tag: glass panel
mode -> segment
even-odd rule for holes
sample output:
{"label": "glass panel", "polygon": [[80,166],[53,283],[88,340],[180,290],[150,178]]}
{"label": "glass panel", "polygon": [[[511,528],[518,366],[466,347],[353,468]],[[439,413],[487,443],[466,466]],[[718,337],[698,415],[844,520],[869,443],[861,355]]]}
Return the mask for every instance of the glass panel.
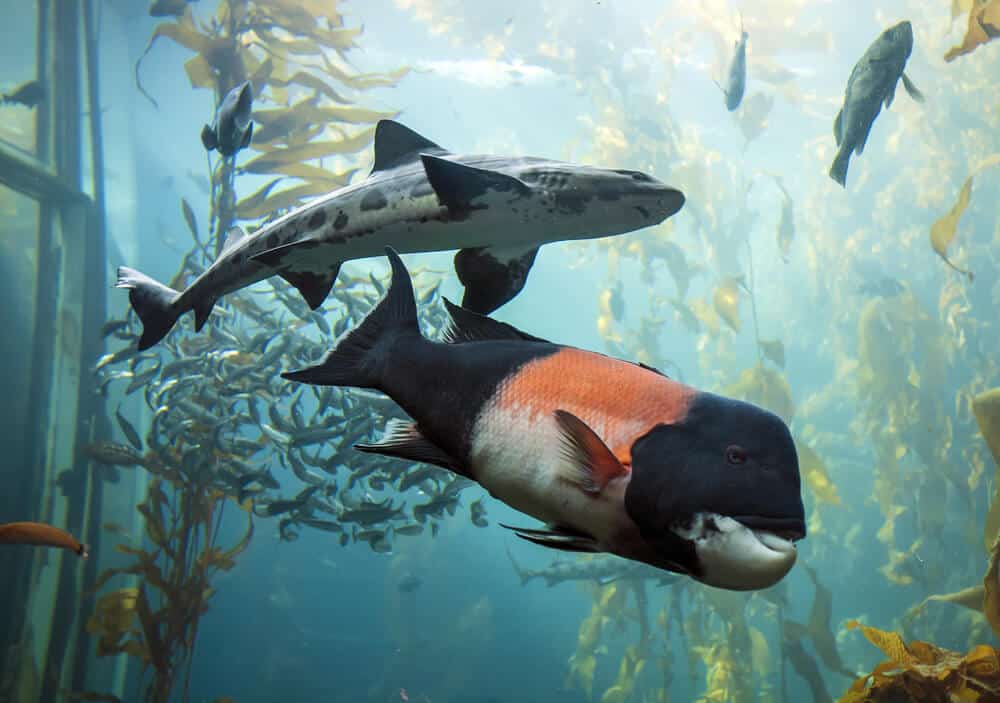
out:
{"label": "glass panel", "polygon": [[45,87],[37,81],[37,18],[36,3],[26,1],[19,3],[17,11],[3,13],[3,40],[0,44],[0,94],[4,98],[0,105],[0,139],[31,153],[36,151],[36,115],[38,104],[44,99]]}

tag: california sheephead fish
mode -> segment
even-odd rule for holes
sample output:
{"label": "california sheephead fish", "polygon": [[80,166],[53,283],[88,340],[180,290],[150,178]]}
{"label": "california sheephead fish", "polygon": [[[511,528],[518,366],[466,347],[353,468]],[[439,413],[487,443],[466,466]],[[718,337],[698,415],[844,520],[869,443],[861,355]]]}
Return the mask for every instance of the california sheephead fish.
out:
{"label": "california sheephead fish", "polygon": [[744,95],[746,83],[746,52],[748,33],[741,28],[741,38],[734,43],[734,52],[731,59],[724,86],[720,86],[725,96],[725,105],[730,112],[735,111],[740,105]]}
{"label": "california sheephead fish", "polygon": [[541,243],[616,235],[658,224],[683,207],[685,195],[641,172],[595,168],[531,157],[471,156],[454,154],[394,121],[382,120],[375,129],[373,170],[365,180],[320,197],[247,235],[239,227],[230,232],[216,261],[183,292],[178,292],[128,267],[119,267],[117,287],[130,289],[130,302],[144,324],[138,348],[147,349],[164,337],[182,313],[194,309],[196,330],[201,330],[218,298],[277,274],[298,289],[311,309],[317,309],[329,294],[343,261],[380,255],[388,244],[406,253],[460,249],[455,257],[455,269],[465,288],[463,306],[485,314],[508,302],[522,289]]}
{"label": "california sheephead fish", "polygon": [[796,451],[786,424],[774,414],[750,404],[702,392],[669,379],[654,369],[544,340],[445,301],[452,320],[442,343],[424,339],[419,330],[412,283],[399,255],[387,247],[393,277],[389,291],[358,327],[342,337],[317,366],[282,374],[284,379],[312,384],[366,388],[384,392],[416,421],[391,421],[380,443],[354,445],[361,451],[437,465],[480,483],[493,497],[547,524],[543,529],[513,528],[518,536],[539,545],[573,552],[607,552],[691,577],[709,585],[734,590],[763,589],[779,581],[796,562],[795,542],[806,534]]}
{"label": "california sheephead fish", "polygon": [[201,134],[201,141],[207,151],[217,150],[223,157],[231,157],[251,143],[253,131],[253,124],[251,120],[253,97],[253,88],[250,81],[245,81],[228,92],[219,106],[213,123],[204,125]]}
{"label": "california sheephead fish", "polygon": [[851,152],[861,155],[874,122],[880,113],[883,103],[887,109],[892,105],[898,81],[902,78],[904,87],[910,96],[919,102],[923,102],[923,96],[903,71],[914,46],[912,28],[910,21],[903,21],[886,30],[874,41],[854,67],[848,81],[843,105],[835,120],[834,130],[838,151],[829,172],[831,178],[845,188]]}

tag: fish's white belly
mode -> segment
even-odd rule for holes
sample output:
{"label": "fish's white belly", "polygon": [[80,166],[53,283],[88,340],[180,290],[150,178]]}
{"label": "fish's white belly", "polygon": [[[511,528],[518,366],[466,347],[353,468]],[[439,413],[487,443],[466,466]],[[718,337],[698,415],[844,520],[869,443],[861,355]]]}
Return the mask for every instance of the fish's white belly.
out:
{"label": "fish's white belly", "polygon": [[598,495],[587,494],[577,485],[562,476],[573,475],[566,471],[567,459],[563,456],[561,435],[554,417],[516,404],[499,408],[493,403],[488,403],[474,426],[470,455],[472,475],[491,495],[518,510],[547,523],[573,527],[591,535],[607,548],[622,528],[623,507],[612,490]]}

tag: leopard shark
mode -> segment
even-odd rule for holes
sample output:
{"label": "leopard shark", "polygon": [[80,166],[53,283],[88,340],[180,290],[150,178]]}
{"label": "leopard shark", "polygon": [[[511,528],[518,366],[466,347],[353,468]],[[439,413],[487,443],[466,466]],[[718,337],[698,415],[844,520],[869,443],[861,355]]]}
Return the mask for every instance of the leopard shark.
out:
{"label": "leopard shark", "polygon": [[390,245],[402,254],[455,250],[454,267],[464,288],[463,307],[487,315],[515,297],[523,289],[541,243],[598,238],[631,232],[663,222],[681,209],[686,199],[682,192],[640,171],[599,168],[535,157],[455,154],[396,121],[382,119],[375,128],[373,169],[366,178],[317,198],[269,222],[249,235],[241,226],[229,230],[217,259],[182,292],[173,289],[132,268],[119,266],[116,287],[129,290],[130,303],[144,326],[137,346],[142,351],[160,342],[183,313],[194,311],[196,332],[202,329],[219,297],[277,275],[296,288],[312,310],[324,304],[344,261],[379,256]]}

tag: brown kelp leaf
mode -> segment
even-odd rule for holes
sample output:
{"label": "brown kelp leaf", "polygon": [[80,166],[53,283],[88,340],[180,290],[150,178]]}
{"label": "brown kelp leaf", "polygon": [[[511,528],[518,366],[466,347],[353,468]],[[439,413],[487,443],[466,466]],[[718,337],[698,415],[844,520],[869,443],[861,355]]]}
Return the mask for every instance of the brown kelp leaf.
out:
{"label": "brown kelp leaf", "polygon": [[896,664],[916,664],[916,660],[907,649],[899,633],[883,631],[863,624],[855,620],[846,622],[846,628],[851,630],[860,628],[865,637]]}
{"label": "brown kelp leaf", "polygon": [[182,198],[181,201],[182,213],[188,228],[195,242],[199,242],[197,222],[193,209],[186,199]]}
{"label": "brown kelp leaf", "polygon": [[[249,196],[238,202],[237,206],[238,216],[240,210],[245,211],[257,211],[267,198],[271,191],[283,178],[278,177],[274,179],[266,184]],[[242,219],[254,219],[251,217],[242,217]],[[267,210],[263,210],[265,215]],[[254,217],[259,217],[259,214]]]}
{"label": "brown kelp leaf", "polygon": [[995,635],[1000,637],[1000,579],[1000,573],[998,573],[998,560],[1000,560],[1000,537],[998,537],[992,546],[990,553],[989,567],[983,581],[984,592],[983,611],[992,628]]}
{"label": "brown kelp leaf", "polygon": [[984,586],[980,585],[976,585],[950,594],[938,594],[929,596],[917,606],[913,609],[918,611],[924,609],[929,602],[948,602],[982,613],[983,611],[985,591]]}
{"label": "brown kelp leaf", "polygon": [[199,30],[195,25],[191,13],[187,12],[173,22],[165,22],[156,26],[143,53],[137,62],[135,68],[135,72],[137,87],[157,108],[159,104],[144,90],[139,79],[139,73],[142,61],[151,50],[158,39],[164,37],[171,39],[176,43],[196,53],[206,57],[214,55],[219,49],[224,49],[228,40],[221,38],[215,38]]}
{"label": "brown kelp leaf", "polygon": [[211,66],[202,54],[198,54],[185,62],[184,68],[192,88],[213,89],[215,86],[215,73]]}
{"label": "brown kelp leaf", "polygon": [[254,91],[255,96],[259,96],[268,85],[269,85],[274,68],[274,63],[270,57],[263,61],[250,73],[249,78]]}
{"label": "brown kelp leaf", "polygon": [[[945,61],[949,62],[960,56],[970,53],[979,46],[1000,36],[1000,0],[976,0],[970,3],[967,32],[961,44],[949,50],[944,56]],[[955,18],[955,3],[953,3],[952,14]]]}
{"label": "brown kelp leaf", "polygon": [[798,675],[808,683],[814,703],[826,703],[831,700],[829,694],[825,688],[822,675],[816,662],[806,651],[801,643],[802,639],[794,637],[792,632],[789,632],[787,626],[789,621],[785,620],[786,627],[783,636],[783,650]]}
{"label": "brown kelp leaf", "polygon": [[276,166],[322,158],[333,155],[355,153],[369,146],[374,132],[374,128],[364,130],[361,134],[348,138],[327,141],[313,142],[299,146],[288,148],[269,150],[243,166],[243,170],[252,173],[266,173]]}
{"label": "brown kelp leaf", "polygon": [[847,669],[840,657],[830,623],[832,615],[832,592],[820,583],[814,570],[806,565],[806,570],[814,584],[815,594],[808,625],[809,634],[816,652],[827,668],[850,678],[854,677],[856,673]]}
{"label": "brown kelp leaf", "polygon": [[953,21],[960,16],[969,12],[973,7],[975,0],[952,0],[951,17],[952,21]]}
{"label": "brown kelp leaf", "polygon": [[250,202],[255,196],[237,203],[236,214],[239,219],[248,220],[256,219],[275,212],[300,205],[303,198],[318,195],[325,192],[325,186],[321,184],[307,184],[302,185],[278,192],[274,195],[255,203]]}
{"label": "brown kelp leaf", "polygon": [[716,289],[713,295],[713,305],[718,314],[735,332],[739,332],[741,328],[741,320],[739,314],[739,308],[742,286],[744,285],[742,276],[731,276],[724,279]]}
{"label": "brown kelp leaf", "polygon": [[336,92],[331,84],[315,74],[300,70],[285,79],[272,78],[271,81],[274,85],[278,85],[286,88],[291,85],[296,85],[313,90],[317,94],[322,95],[339,104],[347,104],[352,101]]}
{"label": "brown kelp leaf", "polygon": [[973,179],[971,175],[965,182],[954,205],[949,212],[933,224],[930,231],[930,239],[932,248],[948,266],[968,277],[970,281],[974,279],[974,274],[970,271],[959,268],[948,258],[947,250],[956,235],[958,222],[970,202]]}
{"label": "brown kelp leaf", "polygon": [[842,505],[835,486],[830,478],[828,470],[822,459],[813,449],[803,442],[796,442],[796,448],[798,455],[801,475],[804,481],[818,501],[834,505]]}
{"label": "brown kelp leaf", "polygon": [[759,344],[762,352],[765,357],[777,365],[778,367],[783,369],[785,365],[785,353],[783,343],[779,340],[760,340]]}
{"label": "brown kelp leaf", "polygon": [[979,394],[972,400],[972,409],[980,431],[993,457],[998,469],[1000,469],[1000,388],[995,388]]}

